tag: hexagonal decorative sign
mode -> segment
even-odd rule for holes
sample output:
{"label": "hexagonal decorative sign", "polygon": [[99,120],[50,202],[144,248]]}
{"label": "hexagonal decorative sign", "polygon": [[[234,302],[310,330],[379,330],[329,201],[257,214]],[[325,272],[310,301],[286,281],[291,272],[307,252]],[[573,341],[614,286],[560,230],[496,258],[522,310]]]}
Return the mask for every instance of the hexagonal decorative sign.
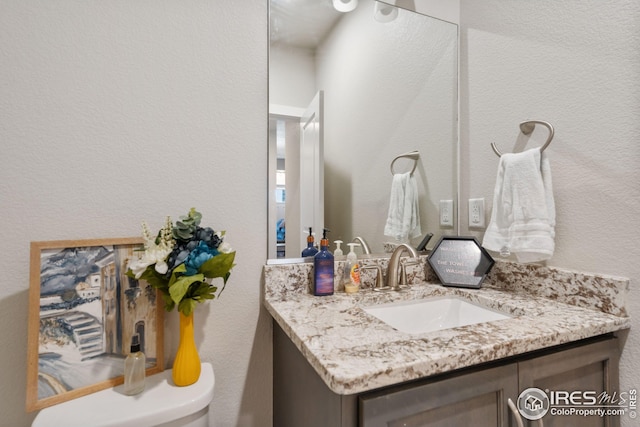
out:
{"label": "hexagonal decorative sign", "polygon": [[483,281],[493,266],[495,262],[488,252],[482,247],[474,237],[447,236],[443,236],[434,248],[428,258],[428,262],[436,274],[443,285],[447,286],[471,288],[480,288]]}

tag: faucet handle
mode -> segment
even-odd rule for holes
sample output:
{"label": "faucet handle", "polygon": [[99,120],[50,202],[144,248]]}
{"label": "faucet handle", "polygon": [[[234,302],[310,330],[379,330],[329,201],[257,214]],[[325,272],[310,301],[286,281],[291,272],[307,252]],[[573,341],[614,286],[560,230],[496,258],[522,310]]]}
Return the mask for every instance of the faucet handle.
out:
{"label": "faucet handle", "polygon": [[400,265],[401,271],[401,276],[399,282],[399,287],[402,288],[411,288],[411,286],[408,282],[406,274],[406,267],[408,266],[415,265],[419,265],[421,264],[420,260],[415,258],[410,258],[412,259],[408,259]]}
{"label": "faucet handle", "polygon": [[383,286],[384,282],[382,274],[382,268],[378,265],[360,265],[361,270],[373,269],[378,270],[373,284],[370,288],[374,291],[379,291],[386,290],[390,287],[386,286],[387,287]]}

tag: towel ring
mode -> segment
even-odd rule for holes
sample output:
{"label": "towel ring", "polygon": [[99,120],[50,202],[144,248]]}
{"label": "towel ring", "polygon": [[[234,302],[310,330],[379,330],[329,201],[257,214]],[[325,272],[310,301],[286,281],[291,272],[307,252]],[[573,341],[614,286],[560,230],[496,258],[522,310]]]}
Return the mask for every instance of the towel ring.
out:
{"label": "towel ring", "polygon": [[[519,126],[520,126],[521,132],[526,135],[530,135],[533,131],[536,124],[540,124],[546,127],[549,131],[549,135],[545,143],[540,149],[541,152],[545,150],[549,145],[554,136],[554,128],[549,122],[537,120],[533,120],[529,121],[521,122]],[[492,141],[491,146],[493,150],[498,157],[502,156],[502,153],[498,149],[494,141],[493,143]]]}
{"label": "towel ring", "polygon": [[396,175],[394,171],[393,166],[396,161],[401,158],[409,158],[413,160],[414,162],[413,167],[410,173],[412,176],[417,166],[417,160],[419,159],[420,155],[418,151],[411,151],[413,152],[408,152],[400,155],[394,158],[390,164],[390,168],[392,175]]}

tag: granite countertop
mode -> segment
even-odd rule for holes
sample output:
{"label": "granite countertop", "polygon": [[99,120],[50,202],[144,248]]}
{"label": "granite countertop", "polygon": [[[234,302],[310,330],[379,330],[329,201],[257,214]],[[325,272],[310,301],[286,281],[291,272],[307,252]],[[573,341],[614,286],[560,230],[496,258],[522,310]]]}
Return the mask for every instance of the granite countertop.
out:
{"label": "granite countertop", "polygon": [[[625,301],[628,280],[615,278],[610,280],[578,273],[554,284],[565,291],[550,293],[538,285],[534,292],[524,292],[508,282],[519,275],[502,266],[481,289],[452,288],[422,281],[404,293],[392,292],[380,293],[364,290],[354,295],[337,292],[333,296],[315,297],[309,293],[305,281],[309,278],[308,267],[303,265],[292,269],[280,266],[265,266],[265,305],[272,316],[333,392],[344,395],[354,394],[549,347],[629,328],[631,323],[620,303]],[[363,306],[426,298],[434,296],[457,296],[511,314],[513,318],[425,333],[411,334],[398,331],[362,310]],[[429,273],[421,277],[429,281]],[[575,286],[581,287],[577,296]]]}

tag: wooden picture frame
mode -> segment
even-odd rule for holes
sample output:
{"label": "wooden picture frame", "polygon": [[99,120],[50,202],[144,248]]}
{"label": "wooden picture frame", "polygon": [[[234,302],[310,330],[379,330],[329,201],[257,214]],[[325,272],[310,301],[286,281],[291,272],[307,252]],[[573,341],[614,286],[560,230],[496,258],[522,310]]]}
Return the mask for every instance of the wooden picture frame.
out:
{"label": "wooden picture frame", "polygon": [[28,343],[26,408],[27,413],[123,383],[124,359],[129,352],[132,336],[138,333],[147,363],[147,376],[164,370],[163,346],[164,318],[162,298],[159,292],[144,281],[132,279],[126,276],[128,261],[143,244],[142,238],[114,238],[104,239],[31,242],[30,263],[30,283],[28,317]]}

